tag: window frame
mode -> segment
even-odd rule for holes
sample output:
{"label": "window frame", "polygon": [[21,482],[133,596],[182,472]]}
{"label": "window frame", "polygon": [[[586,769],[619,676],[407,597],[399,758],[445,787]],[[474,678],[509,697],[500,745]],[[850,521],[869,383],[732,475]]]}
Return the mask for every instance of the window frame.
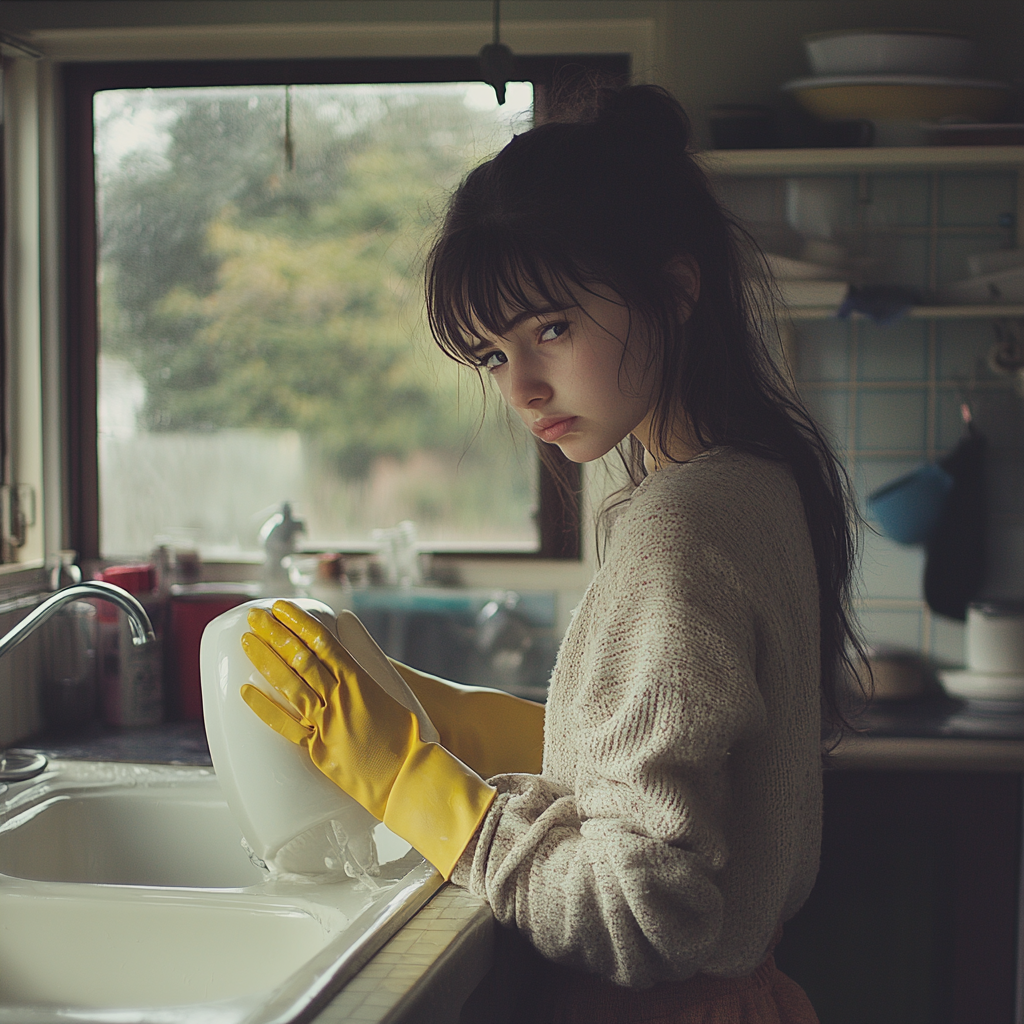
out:
{"label": "window frame", "polygon": [[[151,61],[68,64],[63,71],[65,142],[65,238],[66,322],[64,392],[67,397],[67,492],[69,543],[84,560],[100,559],[97,381],[98,342],[97,239],[93,145],[93,95],[102,90],[152,87],[474,81],[480,76],[476,57],[360,57],[329,59]],[[480,558],[582,560],[582,470],[552,448],[539,464],[538,549],[530,552],[466,551],[446,545],[444,555]],[[593,73],[626,82],[630,73],[630,54],[517,56],[514,79],[533,81],[535,120],[543,120],[553,87],[560,79]]]}

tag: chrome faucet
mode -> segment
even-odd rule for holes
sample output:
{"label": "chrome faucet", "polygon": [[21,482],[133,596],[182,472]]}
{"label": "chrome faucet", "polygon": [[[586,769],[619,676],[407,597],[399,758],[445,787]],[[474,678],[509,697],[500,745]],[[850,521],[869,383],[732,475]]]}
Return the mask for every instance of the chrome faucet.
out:
{"label": "chrome faucet", "polygon": [[140,646],[155,642],[156,637],[148,615],[138,600],[120,587],[101,581],[87,581],[72,585],[54,594],[35,608],[0,640],[0,657],[11,651],[67,603],[87,598],[97,598],[108,601],[126,612],[131,630],[133,645]]}
{"label": "chrome faucet", "polygon": [[[99,598],[110,602],[126,612],[132,635],[133,645],[138,646],[157,642],[149,616],[137,599],[120,587],[101,581],[88,581],[74,584],[54,594],[35,608],[0,640],[0,657],[14,649],[61,608],[68,603],[85,598]],[[24,750],[0,751],[0,781],[0,793],[6,789],[4,782],[24,781],[42,772],[47,766],[47,757],[38,751]]]}

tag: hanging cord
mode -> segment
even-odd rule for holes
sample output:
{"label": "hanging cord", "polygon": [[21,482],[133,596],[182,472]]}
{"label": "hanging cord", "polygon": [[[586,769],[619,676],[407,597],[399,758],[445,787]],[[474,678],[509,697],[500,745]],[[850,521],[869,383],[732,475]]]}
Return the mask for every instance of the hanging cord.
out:
{"label": "hanging cord", "polygon": [[285,164],[286,170],[290,172],[294,170],[294,148],[292,134],[292,115],[291,92],[291,85],[285,85],[285,129],[284,142]]}
{"label": "hanging cord", "polygon": [[515,69],[515,59],[510,49],[500,42],[500,0],[493,0],[493,42],[482,47],[479,54],[479,60],[482,80],[494,88],[498,104],[504,106],[506,95],[506,84],[513,76]]}

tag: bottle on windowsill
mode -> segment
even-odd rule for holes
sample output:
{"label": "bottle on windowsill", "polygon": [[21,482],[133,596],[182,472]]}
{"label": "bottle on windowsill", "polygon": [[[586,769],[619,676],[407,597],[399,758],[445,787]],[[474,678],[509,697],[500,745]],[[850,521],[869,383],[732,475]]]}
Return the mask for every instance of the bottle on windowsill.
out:
{"label": "bottle on windowsill", "polygon": [[316,573],[308,588],[310,597],[326,604],[334,610],[336,616],[344,610],[353,608],[352,588],[347,577],[344,558],[340,553],[330,552],[321,555],[318,561]]}

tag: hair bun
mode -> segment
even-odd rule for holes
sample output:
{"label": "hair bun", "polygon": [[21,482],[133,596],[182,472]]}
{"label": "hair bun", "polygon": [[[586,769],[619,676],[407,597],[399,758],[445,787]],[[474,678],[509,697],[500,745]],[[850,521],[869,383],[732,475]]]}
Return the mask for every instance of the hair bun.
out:
{"label": "hair bun", "polygon": [[687,151],[691,141],[691,128],[689,119],[682,107],[669,92],[659,86],[649,85],[638,85],[619,89],[607,88],[598,89],[596,94],[594,123],[624,137],[637,141],[644,138],[662,147]]}

